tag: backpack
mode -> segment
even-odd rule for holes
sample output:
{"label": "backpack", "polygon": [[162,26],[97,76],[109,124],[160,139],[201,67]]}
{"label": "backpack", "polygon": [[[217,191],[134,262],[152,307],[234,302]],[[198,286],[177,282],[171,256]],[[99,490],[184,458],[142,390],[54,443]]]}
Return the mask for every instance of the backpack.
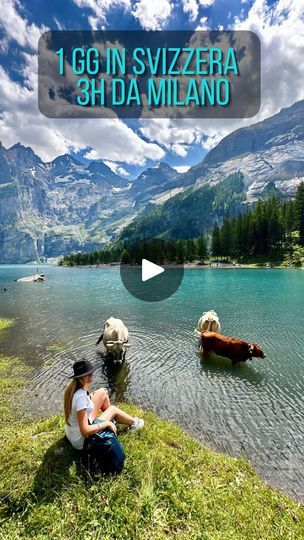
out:
{"label": "backpack", "polygon": [[107,475],[116,475],[122,472],[124,466],[125,454],[122,446],[118,440],[117,436],[111,430],[107,429],[90,436],[85,439],[82,457],[82,465],[92,478],[99,474]]}

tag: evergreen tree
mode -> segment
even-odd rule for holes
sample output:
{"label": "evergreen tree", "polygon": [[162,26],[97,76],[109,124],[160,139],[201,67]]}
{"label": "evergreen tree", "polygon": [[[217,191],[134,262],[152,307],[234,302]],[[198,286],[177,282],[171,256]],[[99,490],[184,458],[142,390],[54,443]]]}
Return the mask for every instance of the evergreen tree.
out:
{"label": "evergreen tree", "polygon": [[207,245],[205,238],[202,234],[197,240],[197,252],[198,258],[202,260],[206,258],[208,256],[208,252]]}
{"label": "evergreen tree", "polygon": [[282,225],[284,233],[284,239],[287,241],[291,239],[291,235],[293,230],[294,230],[294,202],[292,201],[285,201],[283,202],[282,211]]}
{"label": "evergreen tree", "polygon": [[187,251],[187,260],[190,262],[194,261],[196,259],[197,255],[196,245],[194,241],[195,240],[188,240],[186,241]]}
{"label": "evergreen tree", "polygon": [[296,229],[299,233],[299,242],[301,246],[304,246],[304,182],[301,182],[298,188],[295,201],[295,227]]}
{"label": "evergreen tree", "polygon": [[220,232],[220,240],[222,255],[230,256],[231,255],[232,245],[232,225],[231,221],[228,216],[224,219]]}
{"label": "evergreen tree", "polygon": [[276,196],[272,196],[268,204],[268,232],[269,252],[272,253],[277,251],[281,246],[283,239],[283,220],[282,209],[278,199]]}
{"label": "evergreen tree", "polygon": [[212,254],[217,257],[221,255],[222,251],[221,247],[220,230],[217,223],[215,223],[215,224],[212,235]]}
{"label": "evergreen tree", "polygon": [[126,249],[125,248],[122,252],[121,257],[121,263],[124,264],[130,264],[131,260],[129,251]]}
{"label": "evergreen tree", "polygon": [[178,240],[177,243],[177,248],[176,259],[178,263],[183,263],[186,259],[187,250],[186,249],[186,242],[183,240]]}

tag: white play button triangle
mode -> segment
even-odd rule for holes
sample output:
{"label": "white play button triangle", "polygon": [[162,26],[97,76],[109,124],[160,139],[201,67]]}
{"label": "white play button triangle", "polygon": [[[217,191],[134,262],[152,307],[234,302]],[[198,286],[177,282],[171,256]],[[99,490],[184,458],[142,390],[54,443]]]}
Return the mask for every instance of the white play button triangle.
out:
{"label": "white play button triangle", "polygon": [[146,259],[142,259],[142,281],[144,282],[164,272],[164,268],[155,264],[150,261]]}

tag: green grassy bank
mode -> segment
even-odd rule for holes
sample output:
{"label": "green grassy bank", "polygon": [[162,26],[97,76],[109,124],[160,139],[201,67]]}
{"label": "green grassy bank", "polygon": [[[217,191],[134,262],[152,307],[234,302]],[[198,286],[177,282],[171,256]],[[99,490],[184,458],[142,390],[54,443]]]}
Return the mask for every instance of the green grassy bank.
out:
{"label": "green grassy bank", "polygon": [[241,539],[304,539],[304,512],[302,507],[280,493],[266,486],[246,461],[220,455],[206,449],[173,424],[159,419],[153,413],[144,413],[132,405],[124,404],[127,412],[145,417],[146,429],[136,433],[121,433],[120,439],[125,449],[127,458],[124,472],[118,478],[103,479],[92,485],[81,472],[78,453],[72,450],[63,437],[63,419],[59,416],[36,422],[23,419],[22,411],[14,408],[16,392],[25,382],[28,371],[19,358],[0,358],[1,403],[0,454],[0,495],[1,499],[0,538],[5,540],[30,539],[74,540],[147,539]]}
{"label": "green grassy bank", "polygon": [[6,319],[2,319],[4,318],[0,319],[0,332],[7,329],[14,324],[14,320]]}

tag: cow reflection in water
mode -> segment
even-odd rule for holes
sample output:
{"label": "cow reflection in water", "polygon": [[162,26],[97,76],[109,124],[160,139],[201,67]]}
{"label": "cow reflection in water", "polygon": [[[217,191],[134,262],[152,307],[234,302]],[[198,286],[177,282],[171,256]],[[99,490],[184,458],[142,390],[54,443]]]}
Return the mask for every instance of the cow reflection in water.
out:
{"label": "cow reflection in water", "polygon": [[196,353],[199,360],[200,368],[200,373],[205,375],[209,380],[214,379],[218,379],[221,384],[225,384],[225,380],[229,386],[231,384],[227,382],[230,378],[241,380],[239,381],[245,381],[251,385],[258,386],[262,383],[265,377],[265,374],[254,368],[252,363],[240,363],[232,366],[231,361],[227,358],[215,355],[215,353],[210,353],[206,358],[199,351]]}
{"label": "cow reflection in water", "polygon": [[98,353],[102,361],[101,371],[108,384],[107,384],[109,392],[111,399],[117,402],[121,401],[125,401],[125,394],[127,390],[129,382],[129,376],[130,370],[129,366],[127,362],[119,363],[113,363],[112,358],[109,357],[106,351]]}

